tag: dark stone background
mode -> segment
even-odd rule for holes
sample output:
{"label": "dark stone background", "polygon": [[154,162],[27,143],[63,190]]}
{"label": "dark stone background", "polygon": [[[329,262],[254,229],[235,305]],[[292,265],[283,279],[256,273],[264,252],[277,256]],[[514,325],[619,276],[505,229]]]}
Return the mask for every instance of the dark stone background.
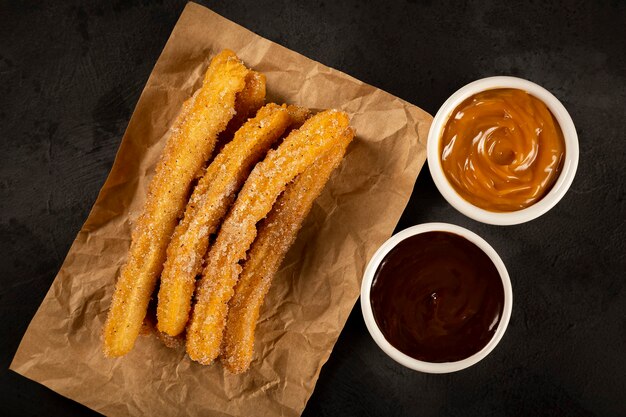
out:
{"label": "dark stone background", "polygon": [[[428,221],[444,221],[462,225],[480,234],[496,248],[510,271],[515,297],[512,319],[504,339],[491,355],[473,368],[450,375],[427,375],[406,370],[386,357],[376,346],[365,329],[359,308],[355,308],[321,376],[304,416],[384,415],[391,416],[580,415],[626,415],[626,296],[624,172],[626,148],[623,128],[626,115],[626,3],[617,1],[565,2],[524,1],[518,4],[491,0],[467,3],[445,1],[381,3],[318,1],[297,2],[260,0],[256,3],[206,2],[208,7],[269,39],[415,103],[433,114],[452,92],[474,79],[504,73],[533,80],[553,92],[569,110],[580,134],[581,162],[571,190],[556,208],[535,221],[518,226],[498,227],[479,224],[457,213],[441,198],[424,168],[398,229]],[[185,4],[181,1],[46,2],[1,0],[0,5],[0,268],[0,363],[0,415],[93,415],[89,410],[7,370],[23,333],[50,285],[108,173],[125,128],[145,82]]]}

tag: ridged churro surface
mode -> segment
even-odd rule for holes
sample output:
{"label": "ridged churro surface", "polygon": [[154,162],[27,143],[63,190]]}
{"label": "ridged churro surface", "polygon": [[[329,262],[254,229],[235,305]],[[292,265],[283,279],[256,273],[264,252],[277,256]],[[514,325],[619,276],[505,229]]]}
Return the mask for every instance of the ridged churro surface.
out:
{"label": "ridged churro surface", "polygon": [[273,278],[280,266],[286,253],[295,240],[302,223],[309,212],[315,200],[321,193],[331,174],[341,162],[348,146],[355,133],[350,129],[346,131],[339,143],[298,176],[286,189],[276,202],[268,215],[259,227],[257,236],[252,245],[230,302],[221,355],[222,364],[232,373],[243,373],[249,368],[253,356],[255,331],[260,310]]}
{"label": "ridged churro surface", "polygon": [[158,330],[172,336],[176,336],[184,330],[191,307],[191,301],[195,286],[195,276],[200,273],[202,262],[208,248],[210,235],[215,233],[232,202],[254,166],[266,153],[270,147],[282,134],[291,123],[291,118],[286,107],[271,103],[260,109],[255,117],[247,121],[236,133],[233,140],[227,144],[211,163],[196,187],[189,201],[182,221],[176,228],[167,250],[167,257],[161,277],[157,308]]}
{"label": "ridged churro surface", "polygon": [[172,130],[150,185],[143,211],[134,227],[128,258],[117,282],[108,316],[104,328],[104,353],[108,356],[122,356],[131,350],[138,335],[153,291],[164,262],[168,243],[178,220],[185,208],[191,183],[212,153],[218,134],[225,129],[235,112],[235,100],[237,93],[243,90],[249,71],[232,51],[225,50],[213,58],[204,78],[203,85],[185,105]]}
{"label": "ridged churro surface", "polygon": [[233,207],[225,219],[217,238],[207,257],[207,265],[203,272],[197,291],[197,300],[187,332],[187,352],[192,359],[204,364],[211,363],[219,354],[229,301],[241,270],[240,261],[245,259],[246,253],[256,236],[256,224],[268,214],[277,198],[291,181],[309,167],[321,156],[337,144],[349,128],[349,119],[345,113],[332,110],[328,110],[317,114],[306,121],[301,128],[293,131],[276,150],[270,151],[264,160],[256,166],[245,183]]}

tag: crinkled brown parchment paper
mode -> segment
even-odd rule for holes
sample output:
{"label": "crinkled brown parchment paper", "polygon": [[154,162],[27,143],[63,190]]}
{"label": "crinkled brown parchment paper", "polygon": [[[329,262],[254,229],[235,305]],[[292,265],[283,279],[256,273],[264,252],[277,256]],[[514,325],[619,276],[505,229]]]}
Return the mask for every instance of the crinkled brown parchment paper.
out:
{"label": "crinkled brown parchment paper", "polygon": [[[425,141],[432,117],[411,104],[267,40],[198,5],[189,2],[176,25],[144,89],[125,134],[112,169],[87,220],[73,244],[57,276],[28,329],[10,366],[13,370],[95,410],[108,415],[134,415],[299,416],[313,390],[321,368],[328,357],[358,297],[362,272],[374,251],[391,234],[409,198],[417,176],[425,160]],[[154,166],[167,138],[168,129],[184,101],[197,87],[212,55],[225,48],[233,49],[248,66],[266,74],[269,100],[299,104],[315,109],[338,108],[347,111],[358,134],[347,156],[312,209],[295,244],[287,256],[262,309],[257,335],[255,358],[248,373],[236,376],[228,374],[219,363],[206,367],[190,361],[181,350],[166,348],[154,335],[140,336],[131,354],[119,359],[105,359],[101,352],[101,331],[117,275],[126,258],[132,223],[140,211]]]}

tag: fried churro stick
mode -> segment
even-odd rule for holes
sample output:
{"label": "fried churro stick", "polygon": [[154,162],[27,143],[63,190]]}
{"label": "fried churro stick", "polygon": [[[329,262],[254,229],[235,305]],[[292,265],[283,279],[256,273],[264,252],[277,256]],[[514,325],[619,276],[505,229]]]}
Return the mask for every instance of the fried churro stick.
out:
{"label": "fried churro stick", "polygon": [[251,70],[246,78],[246,84],[244,88],[236,97],[235,108],[236,112],[235,116],[231,119],[224,131],[219,134],[216,146],[216,152],[221,150],[225,144],[232,140],[236,131],[246,122],[248,118],[253,117],[260,108],[265,104],[266,90],[266,78],[264,74]]}
{"label": "fried churro stick", "polygon": [[270,147],[283,133],[292,122],[287,107],[271,103],[260,109],[255,118],[248,120],[236,133],[233,140],[226,145],[209,166],[191,196],[182,221],[176,228],[167,250],[167,257],[161,277],[157,308],[158,330],[172,336],[176,336],[184,330],[191,307],[191,301],[195,286],[195,277],[199,273],[209,245],[209,235],[215,233],[221,221],[253,167],[267,152]]}
{"label": "fried churro stick", "polygon": [[292,120],[292,125],[289,127],[292,129],[296,129],[301,127],[304,123],[310,116],[310,110],[307,108],[294,105],[288,105],[287,109],[289,113]]}
{"label": "fried churro stick", "polygon": [[267,215],[277,198],[284,190],[287,184],[311,165],[322,155],[336,144],[349,127],[349,120],[345,113],[331,110],[319,113],[307,120],[301,128],[292,132],[275,151],[270,151],[265,159],[254,168],[222,226],[215,243],[208,254],[207,263],[197,289],[197,300],[187,332],[187,352],[192,360],[205,364],[211,363],[219,354],[229,301],[241,270],[239,262],[246,257],[246,252],[256,237],[256,223]]}
{"label": "fried churro stick", "polygon": [[174,228],[186,205],[191,183],[212,152],[218,135],[233,116],[236,96],[245,86],[245,80],[249,71],[232,51],[225,50],[213,58],[204,78],[203,85],[185,105],[172,130],[150,185],[144,208],[134,228],[127,263],[123,268],[117,283],[106,323],[104,327],[104,353],[108,356],[122,356],[131,350],[138,335],[153,291],[165,258],[167,245]]}
{"label": "fried churro stick", "polygon": [[221,355],[222,364],[232,373],[242,373],[248,369],[252,360],[254,348],[254,337],[261,306],[270,287],[273,277],[279,268],[286,253],[295,240],[302,223],[336,167],[341,163],[346,149],[355,134],[350,129],[342,138],[339,144],[325,154],[291,183],[275,203],[271,211],[259,227],[257,236],[252,245],[230,302]]}

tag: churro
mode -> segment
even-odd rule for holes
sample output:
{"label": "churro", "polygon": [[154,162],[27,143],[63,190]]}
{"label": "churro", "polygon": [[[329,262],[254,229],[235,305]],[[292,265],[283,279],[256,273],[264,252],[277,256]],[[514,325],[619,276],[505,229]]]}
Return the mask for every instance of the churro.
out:
{"label": "churro", "polygon": [[308,108],[295,105],[287,105],[287,109],[291,118],[292,122],[289,129],[296,129],[301,127],[304,123],[310,116],[310,111]]}
{"label": "churro", "polygon": [[150,298],[165,260],[167,244],[179,218],[185,209],[192,181],[212,153],[218,134],[225,129],[235,112],[236,94],[243,90],[249,71],[232,51],[225,50],[213,58],[204,78],[202,86],[185,105],[172,130],[150,185],[144,208],[134,228],[127,261],[118,279],[104,330],[104,353],[108,356],[122,356],[131,350],[142,326]]}
{"label": "churro", "polygon": [[227,125],[227,127],[219,134],[216,146],[216,153],[220,151],[224,145],[233,139],[235,133],[249,118],[254,117],[257,111],[265,104],[266,90],[266,78],[264,74],[251,70],[246,77],[246,83],[244,89],[236,95],[235,108],[236,113]]}
{"label": "churro", "polygon": [[247,121],[236,133],[233,140],[227,144],[208,167],[205,174],[198,183],[190,199],[182,221],[176,228],[167,250],[167,257],[161,277],[157,308],[158,330],[175,337],[183,331],[188,319],[193,292],[195,288],[195,276],[200,273],[203,260],[208,248],[210,235],[215,233],[232,202],[254,166],[267,152],[270,147],[283,133],[291,123],[291,118],[286,106],[281,106],[271,103],[260,109],[255,117]]}
{"label": "churro", "polygon": [[229,302],[241,271],[240,261],[245,259],[246,252],[254,240],[257,233],[256,224],[268,214],[277,198],[291,181],[311,165],[322,155],[335,146],[350,128],[348,117],[345,113],[329,110],[317,114],[306,121],[301,128],[292,132],[277,149],[269,152],[265,159],[256,166],[245,183],[221,228],[216,240],[207,257],[207,263],[197,289],[197,299],[187,331],[187,352],[192,360],[205,364],[211,363],[219,354]]}
{"label": "churro", "polygon": [[230,302],[221,355],[222,364],[232,373],[243,373],[249,368],[254,350],[254,336],[260,310],[273,278],[280,266],[286,253],[295,240],[301,226],[316,199],[322,191],[331,174],[341,162],[346,150],[354,135],[353,130],[347,130],[339,144],[321,157],[294,180],[276,202],[268,215],[259,226],[257,236],[252,245]]}

